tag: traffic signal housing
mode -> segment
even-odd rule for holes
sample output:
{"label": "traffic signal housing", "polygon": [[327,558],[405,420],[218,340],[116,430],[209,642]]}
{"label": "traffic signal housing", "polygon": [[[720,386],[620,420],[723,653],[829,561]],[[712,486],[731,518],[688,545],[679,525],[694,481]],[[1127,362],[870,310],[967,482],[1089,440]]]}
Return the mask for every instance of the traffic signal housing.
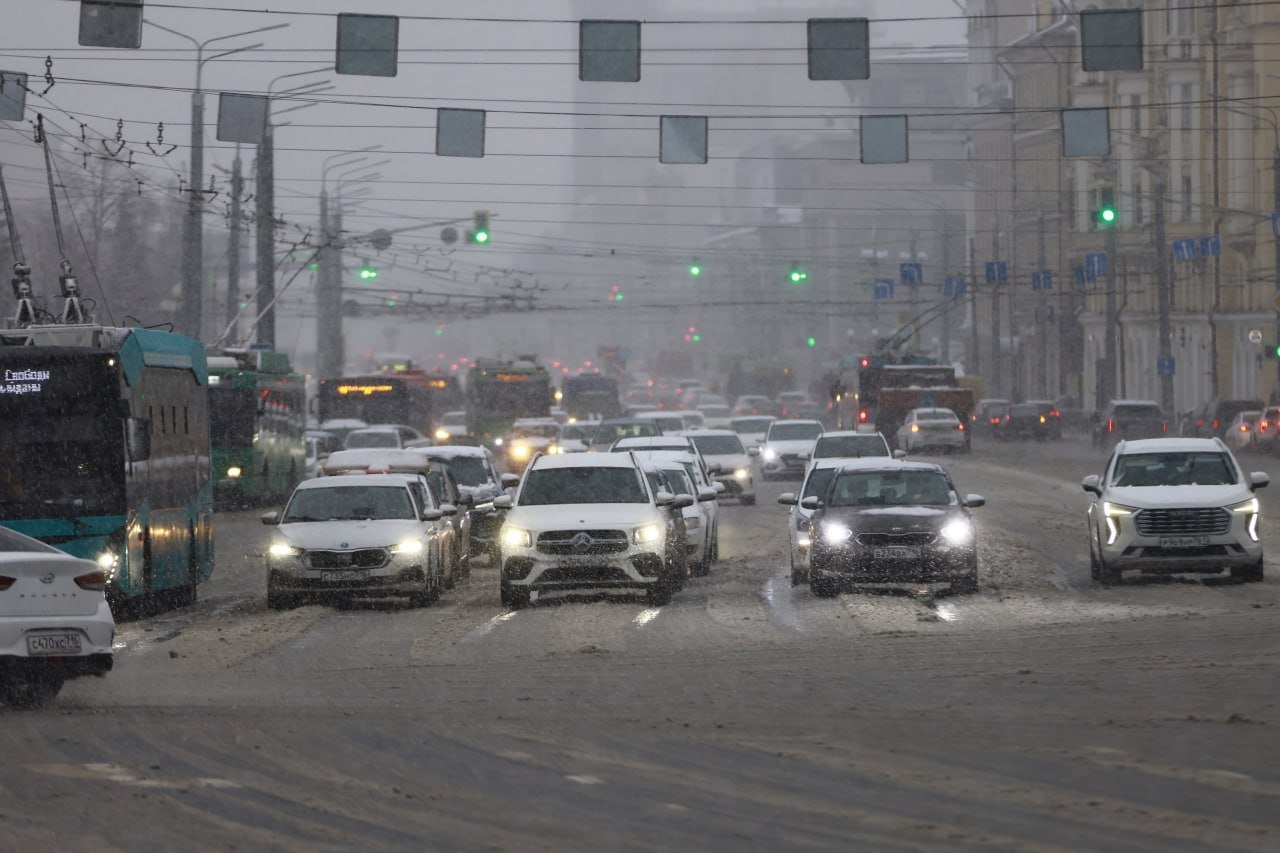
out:
{"label": "traffic signal housing", "polygon": [[379,278],[379,271],[371,265],[370,261],[364,260],[360,269],[359,276],[362,281],[370,281]]}
{"label": "traffic signal housing", "polygon": [[1118,221],[1118,212],[1114,199],[1114,191],[1110,188],[1105,188],[1099,191],[1099,204],[1093,215],[1095,226],[1100,229],[1114,228]]}
{"label": "traffic signal housing", "polygon": [[473,228],[466,233],[467,241],[472,244],[485,245],[490,241],[491,234],[489,224],[490,215],[488,211],[476,211],[474,215],[474,221]]}
{"label": "traffic signal housing", "polygon": [[797,285],[807,281],[808,274],[799,261],[793,261],[790,269],[789,278],[790,282]]}
{"label": "traffic signal housing", "polygon": [[696,278],[701,276],[703,270],[701,262],[695,258],[690,264],[688,270],[690,277]]}

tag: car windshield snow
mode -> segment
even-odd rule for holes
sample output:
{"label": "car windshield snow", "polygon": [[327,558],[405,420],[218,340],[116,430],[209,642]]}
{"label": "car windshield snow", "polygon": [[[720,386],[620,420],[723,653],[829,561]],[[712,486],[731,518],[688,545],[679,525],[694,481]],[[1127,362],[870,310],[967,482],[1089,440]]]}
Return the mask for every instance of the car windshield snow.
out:
{"label": "car windshield snow", "polygon": [[862,471],[840,475],[831,488],[830,506],[836,507],[923,506],[947,505],[954,502],[954,497],[946,477],[933,471]]}
{"label": "car windshield snow", "polygon": [[1181,452],[1177,453],[1146,453],[1124,454],[1117,459],[1111,482],[1114,487],[1142,487],[1204,485],[1234,485],[1238,478],[1230,458],[1219,452]]}
{"label": "car windshield snow", "polygon": [[281,523],[298,523],[343,520],[371,520],[414,519],[416,515],[409,492],[401,486],[340,486],[334,487],[300,489],[293,495]]}
{"label": "car windshield snow", "polygon": [[519,503],[526,506],[568,504],[609,504],[646,503],[649,498],[634,469],[622,467],[585,467],[546,468],[530,471],[519,498]]}

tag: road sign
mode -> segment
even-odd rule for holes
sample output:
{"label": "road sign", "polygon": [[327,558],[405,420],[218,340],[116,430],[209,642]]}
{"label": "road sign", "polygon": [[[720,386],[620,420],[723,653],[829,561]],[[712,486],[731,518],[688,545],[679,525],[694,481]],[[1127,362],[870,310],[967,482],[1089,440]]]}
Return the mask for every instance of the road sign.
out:
{"label": "road sign", "polygon": [[1046,292],[1052,290],[1052,272],[1048,270],[1043,270],[1032,273],[1032,290],[1035,292]]}
{"label": "road sign", "polygon": [[1169,357],[1161,357],[1157,359],[1157,374],[1160,376],[1172,376],[1176,375],[1176,358],[1171,356]]}
{"label": "road sign", "polygon": [[986,279],[988,284],[1006,283],[1008,280],[1008,265],[1007,261],[989,261],[985,263]]}
{"label": "road sign", "polygon": [[1258,345],[1263,342],[1263,334],[1261,330],[1257,329],[1251,329],[1248,333],[1248,340],[1253,344]]}
{"label": "road sign", "polygon": [[392,235],[387,229],[378,229],[370,233],[369,237],[371,245],[376,249],[380,251],[388,249],[392,243]]}
{"label": "road sign", "polygon": [[1197,240],[1193,238],[1187,238],[1174,241],[1172,245],[1174,255],[1176,260],[1185,262],[1195,259],[1198,255],[1199,246]]}
{"label": "road sign", "polygon": [[873,299],[877,301],[890,300],[894,298],[894,283],[891,279],[884,278],[873,281]]}
{"label": "road sign", "polygon": [[1203,257],[1216,257],[1221,255],[1221,246],[1220,237],[1216,236],[1201,237],[1199,243],[1199,254]]}
{"label": "road sign", "polygon": [[967,286],[964,276],[949,276],[945,278],[943,294],[945,298],[957,298],[962,297],[966,294]]}
{"label": "road sign", "polygon": [[918,263],[902,263],[900,267],[901,280],[903,284],[912,285],[917,285],[923,282],[922,264]]}
{"label": "road sign", "polygon": [[1090,281],[1096,281],[1097,277],[1108,275],[1108,255],[1104,252],[1099,253],[1088,253],[1085,257],[1085,269]]}

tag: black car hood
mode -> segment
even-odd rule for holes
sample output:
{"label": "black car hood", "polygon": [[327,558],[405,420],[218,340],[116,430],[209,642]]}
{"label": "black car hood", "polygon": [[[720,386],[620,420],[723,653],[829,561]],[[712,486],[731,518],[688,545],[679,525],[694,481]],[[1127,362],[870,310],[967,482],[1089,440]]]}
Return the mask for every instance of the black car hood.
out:
{"label": "black car hood", "polygon": [[829,508],[823,511],[823,521],[837,521],[847,525],[856,532],[891,532],[895,533],[929,531],[936,531],[948,521],[963,514],[959,507],[897,506],[867,507],[866,508],[846,507]]}

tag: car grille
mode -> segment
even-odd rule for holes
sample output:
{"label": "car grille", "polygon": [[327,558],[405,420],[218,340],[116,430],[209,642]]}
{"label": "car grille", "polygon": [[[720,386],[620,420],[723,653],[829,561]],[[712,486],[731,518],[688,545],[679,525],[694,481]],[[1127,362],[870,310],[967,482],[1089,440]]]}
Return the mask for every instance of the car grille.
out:
{"label": "car grille", "polygon": [[540,553],[552,555],[595,555],[627,552],[629,545],[627,532],[619,530],[570,530],[545,532],[539,535],[536,547]]}
{"label": "car grille", "polygon": [[808,464],[808,457],[795,454],[781,454],[780,461],[787,466],[804,467]]}
{"label": "car grille", "polygon": [[1230,529],[1231,515],[1226,509],[1216,508],[1167,509],[1142,509],[1135,517],[1135,526],[1138,533],[1144,536],[1203,535],[1223,535]]}
{"label": "car grille", "polygon": [[859,534],[856,539],[859,544],[870,547],[911,546],[924,546],[933,544],[938,536],[932,532],[912,532],[910,533],[867,533]]}
{"label": "car grille", "polygon": [[367,569],[381,568],[388,563],[388,554],[385,549],[375,548],[369,548],[350,551],[335,551],[315,550],[307,552],[311,567],[315,569],[346,569],[350,568]]}

